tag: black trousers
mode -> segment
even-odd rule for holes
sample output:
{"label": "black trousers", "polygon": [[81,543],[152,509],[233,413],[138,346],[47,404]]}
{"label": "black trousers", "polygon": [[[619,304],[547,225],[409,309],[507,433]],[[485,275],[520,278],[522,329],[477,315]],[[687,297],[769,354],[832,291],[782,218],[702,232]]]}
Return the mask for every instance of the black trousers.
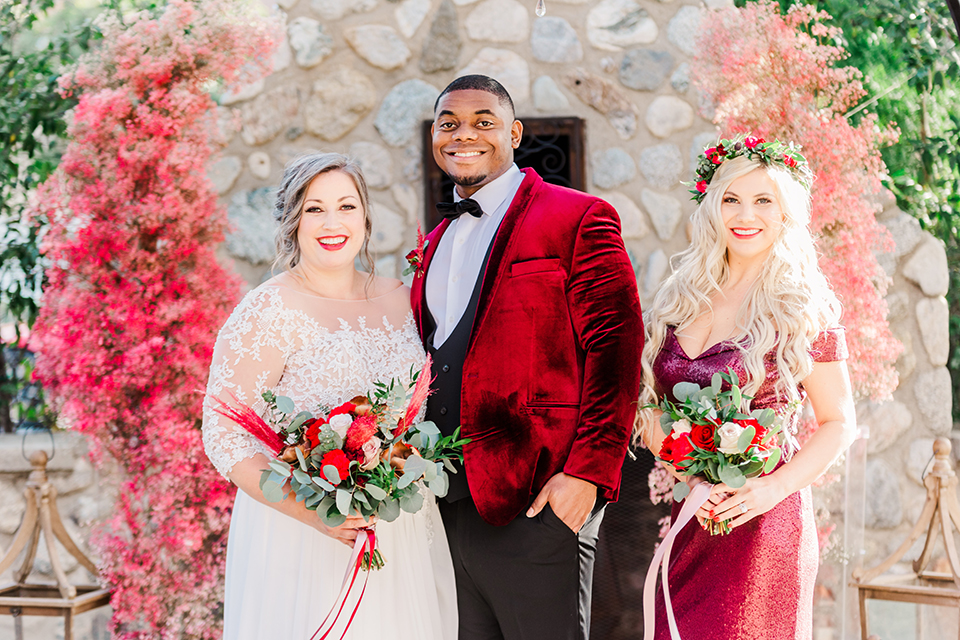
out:
{"label": "black trousers", "polygon": [[494,527],[481,518],[472,500],[467,498],[450,503],[444,500],[438,501],[455,569],[459,618],[459,640],[588,640],[594,558],[604,507],[601,499],[578,534],[570,530],[548,505],[533,519],[522,514],[506,526]]}

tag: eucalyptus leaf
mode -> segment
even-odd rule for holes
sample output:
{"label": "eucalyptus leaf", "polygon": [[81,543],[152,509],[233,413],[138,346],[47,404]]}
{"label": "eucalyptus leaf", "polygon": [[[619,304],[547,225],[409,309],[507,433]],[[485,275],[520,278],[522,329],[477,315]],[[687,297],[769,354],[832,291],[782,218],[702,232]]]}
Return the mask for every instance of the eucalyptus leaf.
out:
{"label": "eucalyptus leaf", "polygon": [[741,391],[739,387],[735,386],[732,389],[732,402],[735,408],[739,408],[741,405],[743,400]]}
{"label": "eucalyptus leaf", "polygon": [[754,477],[762,471],[764,462],[760,460],[752,460],[740,465],[740,468],[745,477],[749,478]]}
{"label": "eucalyptus leaf", "polygon": [[287,428],[288,431],[294,431],[300,428],[306,420],[313,418],[313,414],[307,411],[300,411]]}
{"label": "eucalyptus leaf", "polygon": [[454,474],[458,473],[457,469],[453,464],[449,458],[443,458],[442,462],[447,471]]}
{"label": "eucalyptus leaf", "polygon": [[437,476],[437,465],[433,463],[427,463],[424,468],[423,479],[428,483],[435,479]]}
{"label": "eucalyptus leaf", "polygon": [[306,508],[311,509],[316,509],[322,501],[324,497],[321,493],[316,493],[307,499],[305,503]]}
{"label": "eucalyptus leaf", "polygon": [[317,513],[321,515],[321,519],[324,524],[329,527],[336,527],[342,525],[346,520],[346,516],[338,513],[329,514],[328,512],[322,512],[318,507]]}
{"label": "eucalyptus leaf", "polygon": [[336,506],[334,497],[330,495],[325,495],[317,506],[317,512],[328,513],[332,510],[335,510]]}
{"label": "eucalyptus leaf", "polygon": [[262,490],[264,497],[268,502],[275,503],[282,502],[286,496],[283,485],[278,484],[274,482],[268,481],[264,483]]}
{"label": "eucalyptus leaf", "polygon": [[293,400],[286,396],[276,396],[276,403],[278,411],[288,415],[294,413],[296,409]]}
{"label": "eucalyptus leaf", "polygon": [[322,471],[327,480],[333,485],[339,485],[342,479],[336,466],[328,464],[323,466]]}
{"label": "eucalyptus leaf", "polygon": [[663,431],[665,435],[669,435],[671,433],[674,420],[671,414],[664,412],[660,417],[660,424]]}
{"label": "eucalyptus leaf", "polygon": [[324,491],[331,492],[335,491],[335,487],[324,479],[319,477],[313,477],[312,480],[315,484],[322,488]]}
{"label": "eucalyptus leaf", "polygon": [[673,389],[673,395],[680,403],[700,392],[701,388],[696,384],[691,382],[683,381],[676,384]]}
{"label": "eucalyptus leaf", "polygon": [[347,489],[338,488],[336,492],[336,503],[337,509],[342,515],[346,516],[350,514],[350,508],[352,500],[351,494]]}
{"label": "eucalyptus leaf", "polygon": [[723,483],[734,489],[742,487],[745,483],[745,479],[739,468],[732,466],[727,466],[720,469],[720,478]]}
{"label": "eucalyptus leaf", "polygon": [[756,430],[753,426],[749,426],[741,433],[738,439],[737,446],[740,453],[744,453],[751,444],[756,434]]}
{"label": "eucalyptus leaf", "polygon": [[274,459],[268,462],[268,466],[279,474],[286,478],[290,477],[291,466],[285,462],[280,460]]}
{"label": "eucalyptus leaf", "polygon": [[416,513],[422,507],[424,499],[422,494],[418,492],[409,493],[400,497],[400,508],[404,511],[410,513]]}
{"label": "eucalyptus leaf", "polygon": [[445,497],[449,489],[449,482],[447,474],[443,472],[441,472],[432,480],[428,484],[428,488],[439,498]]}
{"label": "eucalyptus leaf", "polygon": [[264,469],[261,473],[261,477],[259,482],[259,486],[261,490],[262,490],[265,483],[270,477],[273,472],[269,469]]}
{"label": "eucalyptus leaf", "polygon": [[387,493],[380,487],[372,483],[368,483],[364,488],[364,489],[373,499],[381,501],[387,497]]}
{"label": "eucalyptus leaf", "polygon": [[300,447],[294,447],[298,459],[300,470],[305,471],[307,467],[305,459]]}
{"label": "eucalyptus leaf", "polygon": [[764,474],[771,473],[779,462],[781,457],[781,450],[778,448],[771,448],[769,456],[764,464],[763,470]]}
{"label": "eucalyptus leaf", "polygon": [[437,447],[441,439],[440,433],[436,434],[424,434],[422,438],[424,448],[433,449]]}
{"label": "eucalyptus leaf", "polygon": [[769,427],[773,424],[776,416],[775,412],[769,408],[764,409],[759,409],[751,412],[752,417],[762,426]]}
{"label": "eucalyptus leaf", "polygon": [[378,515],[379,519],[387,522],[391,522],[397,519],[401,513],[400,502],[392,498],[382,502],[378,511]]}
{"label": "eucalyptus leaf", "polygon": [[427,462],[421,457],[414,453],[407,458],[404,464],[403,478],[407,478],[408,476],[412,476],[411,482],[415,481],[424,475],[427,467]]}
{"label": "eucalyptus leaf", "polygon": [[409,434],[409,435],[406,439],[408,443],[411,447],[418,448],[423,448],[423,439],[422,435],[418,432],[414,432]]}
{"label": "eucalyptus leaf", "polygon": [[711,381],[711,390],[714,395],[719,394],[721,391],[724,380],[723,376],[719,371],[713,374]]}
{"label": "eucalyptus leaf", "polygon": [[354,491],[353,498],[359,502],[365,504],[369,506],[369,502],[367,496],[361,491]]}
{"label": "eucalyptus leaf", "polygon": [[680,502],[684,500],[689,494],[690,490],[689,486],[683,482],[679,482],[673,486],[673,500],[676,502]]}
{"label": "eucalyptus leaf", "polygon": [[293,476],[296,480],[298,482],[303,485],[311,485],[312,483],[311,477],[305,472],[298,469],[293,469]]}
{"label": "eucalyptus leaf", "polygon": [[416,427],[417,431],[422,434],[431,434],[440,435],[440,431],[436,424],[432,421],[425,421],[420,423]]}

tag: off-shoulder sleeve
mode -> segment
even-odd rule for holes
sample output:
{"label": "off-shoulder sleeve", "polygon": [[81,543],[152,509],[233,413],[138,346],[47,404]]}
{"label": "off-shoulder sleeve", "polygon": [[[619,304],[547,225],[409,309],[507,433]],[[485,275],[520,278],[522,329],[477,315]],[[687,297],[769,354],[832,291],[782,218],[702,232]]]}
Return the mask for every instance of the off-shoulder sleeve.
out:
{"label": "off-shoulder sleeve", "polygon": [[287,319],[280,294],[274,288],[266,287],[251,291],[235,309],[219,333],[214,350],[204,404],[202,434],[206,454],[221,475],[226,477],[237,462],[259,453],[270,454],[266,447],[236,423],[214,412],[211,396],[217,397],[225,402],[234,403],[232,397],[262,413],[264,405],[260,396],[263,391],[276,386],[281,377],[287,359],[294,347],[289,331],[283,330]]}
{"label": "off-shoulder sleeve", "polygon": [[815,362],[836,362],[848,359],[848,352],[845,337],[845,331],[843,327],[836,327],[823,330],[817,337],[812,344],[810,349],[810,353]]}

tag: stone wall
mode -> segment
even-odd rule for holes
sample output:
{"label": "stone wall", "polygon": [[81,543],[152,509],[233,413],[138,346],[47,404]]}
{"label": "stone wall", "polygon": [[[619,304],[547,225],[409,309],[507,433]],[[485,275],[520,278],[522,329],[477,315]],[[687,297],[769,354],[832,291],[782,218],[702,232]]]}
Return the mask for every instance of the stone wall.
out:
{"label": "stone wall", "polygon": [[[266,277],[273,257],[271,199],[286,161],[309,150],[339,151],[359,159],[371,188],[375,234],[371,245],[380,273],[396,277],[402,255],[414,244],[417,221],[423,218],[421,122],[432,117],[432,108],[439,91],[460,74],[478,72],[499,78],[515,99],[518,117],[573,116],[585,119],[589,190],[615,204],[623,219],[624,234],[647,300],[666,270],[666,257],[685,246],[682,222],[694,208],[680,182],[692,173],[692,159],[714,135],[712,125],[697,114],[698,100],[688,78],[689,60],[702,9],[690,1],[638,2],[631,0],[546,0],[547,17],[535,18],[533,0],[281,0],[287,23],[287,38],[276,57],[276,71],[264,81],[223,95],[224,155],[210,170],[236,228],[225,245],[237,268],[253,286]],[[232,130],[233,113],[240,128]]]}
{"label": "stone wall", "polygon": [[[84,437],[72,432],[55,433],[55,455],[48,465],[48,477],[58,492],[57,505],[64,525],[71,537],[95,563],[98,558],[89,550],[88,542],[92,527],[108,517],[113,508],[115,492],[104,479],[112,475],[99,472],[91,466]],[[31,434],[25,438],[18,434],[0,434],[0,558],[9,549],[22,520],[25,509],[24,487],[32,467],[22,454],[24,448],[27,454],[40,448],[51,453],[51,443],[47,434]],[[74,624],[75,640],[108,640],[107,625],[111,614],[108,606],[78,615]],[[63,638],[63,621],[59,618],[28,617],[22,618],[24,638],[51,639]],[[97,584],[96,579],[58,544],[57,548],[62,564],[72,584]],[[33,572],[27,580],[32,583],[55,583],[45,540],[41,540]],[[0,615],[0,638],[15,638],[13,618]],[[0,574],[0,584],[12,583],[12,569]],[[20,559],[13,565],[19,569]]]}

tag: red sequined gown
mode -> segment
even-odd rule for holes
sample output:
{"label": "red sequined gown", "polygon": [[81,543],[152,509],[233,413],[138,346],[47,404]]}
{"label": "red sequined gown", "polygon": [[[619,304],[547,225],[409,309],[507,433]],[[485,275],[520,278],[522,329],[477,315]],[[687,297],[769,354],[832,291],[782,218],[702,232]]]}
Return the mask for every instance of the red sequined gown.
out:
{"label": "red sequined gown", "polygon": [[[810,491],[809,487],[789,496],[770,511],[723,536],[711,536],[694,521],[688,524],[678,535],[673,547],[668,574],[672,603],[680,634],[684,640],[809,640],[812,636],[813,591],[818,565],[818,545]],[[711,347],[695,358],[688,357],[679,344],[672,328],[668,328],[663,347],[653,365],[658,392],[673,400],[672,389],[681,380],[708,386],[714,373],[732,367],[741,380],[745,379],[742,357],[734,343],[723,342]],[[843,328],[824,331],[812,345],[811,354],[816,362],[839,361],[847,358]],[[774,386],[778,375],[772,355],[766,361],[767,377],[751,404],[753,408],[779,408]],[[656,617],[656,640],[670,640],[662,592],[658,587]],[[679,505],[674,504],[673,519],[679,514]]]}

